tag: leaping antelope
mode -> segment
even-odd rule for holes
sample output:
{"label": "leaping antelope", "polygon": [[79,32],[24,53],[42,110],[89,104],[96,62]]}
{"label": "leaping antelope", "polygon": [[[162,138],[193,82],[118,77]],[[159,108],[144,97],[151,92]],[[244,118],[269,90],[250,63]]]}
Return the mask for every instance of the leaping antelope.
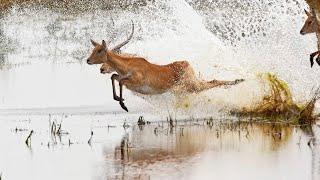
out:
{"label": "leaping antelope", "polygon": [[[120,106],[126,111],[129,112],[123,101],[123,85],[127,87],[129,90],[146,95],[150,95],[161,94],[170,91],[174,92],[175,94],[179,93],[196,93],[216,87],[223,86],[235,85],[245,80],[243,79],[237,79],[233,81],[218,81],[220,80],[205,81],[197,79],[193,69],[187,61],[178,61],[165,65],[159,65],[148,62],[147,60],[141,57],[129,56],[119,54],[114,50],[119,50],[124,44],[128,43],[132,36],[134,29],[132,27],[132,33],[128,39],[119,45],[112,49],[108,49],[107,43],[103,40],[101,44],[91,40],[91,42],[94,48],[91,54],[87,60],[87,64],[100,64],[104,63],[101,69],[101,73],[110,73],[115,72],[111,77],[113,92],[113,96],[114,100],[119,101]],[[116,79],[119,83],[120,90],[120,94],[118,97],[116,94],[114,82]]]}
{"label": "leaping antelope", "polygon": [[307,18],[301,30],[300,29],[300,34],[303,35],[311,33],[316,33],[317,39],[318,49],[319,50],[310,54],[310,59],[311,67],[313,67],[314,63],[314,57],[317,55],[316,61],[320,67],[320,23],[317,19],[315,11],[312,8],[311,12],[309,12],[306,10],[304,10],[307,16]]}

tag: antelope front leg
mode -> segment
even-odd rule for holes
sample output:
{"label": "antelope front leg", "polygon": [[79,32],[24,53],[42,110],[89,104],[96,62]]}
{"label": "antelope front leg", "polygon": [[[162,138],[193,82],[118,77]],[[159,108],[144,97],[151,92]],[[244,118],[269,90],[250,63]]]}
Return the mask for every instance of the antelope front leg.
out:
{"label": "antelope front leg", "polygon": [[316,59],[317,64],[320,66],[320,51],[318,51],[319,53],[318,52],[318,57]]}
{"label": "antelope front leg", "polygon": [[111,76],[112,86],[113,92],[113,96],[114,100],[119,101],[120,101],[120,97],[116,95],[115,86],[114,82],[115,80],[119,80],[119,76],[120,77],[118,74],[114,74]]}
{"label": "antelope front leg", "polygon": [[130,78],[124,78],[119,81],[120,93],[120,99],[119,103],[122,108],[126,111],[128,112],[128,110],[126,106],[124,105],[123,100],[124,102],[123,97],[123,85],[130,80],[128,79]]}
{"label": "antelope front leg", "polygon": [[310,53],[310,58],[311,68],[312,68],[314,64],[314,60],[313,60],[316,55],[318,55],[317,60],[316,58],[316,62],[320,65],[320,51],[317,51],[315,52],[311,54]]}

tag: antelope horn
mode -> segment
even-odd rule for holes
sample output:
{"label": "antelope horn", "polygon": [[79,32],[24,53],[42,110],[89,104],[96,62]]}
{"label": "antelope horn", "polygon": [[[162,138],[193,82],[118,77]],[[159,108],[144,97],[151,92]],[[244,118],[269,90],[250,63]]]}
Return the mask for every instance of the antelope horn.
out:
{"label": "antelope horn", "polygon": [[120,48],[127,44],[131,39],[133,37],[134,29],[134,24],[132,20],[131,19],[132,25],[132,31],[129,37],[123,42],[114,47],[112,50],[118,52],[120,51]]}
{"label": "antelope horn", "polygon": [[[113,31],[110,38],[109,39],[107,43],[108,44],[109,44],[114,40],[115,36],[116,33]],[[113,28],[115,26],[114,19],[112,17],[110,18]]]}

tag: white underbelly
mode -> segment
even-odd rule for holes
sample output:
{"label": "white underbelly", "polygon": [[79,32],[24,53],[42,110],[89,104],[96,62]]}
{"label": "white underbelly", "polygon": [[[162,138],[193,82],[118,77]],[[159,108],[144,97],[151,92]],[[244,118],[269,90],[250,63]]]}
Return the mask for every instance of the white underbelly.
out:
{"label": "white underbelly", "polygon": [[143,94],[151,94],[149,95],[156,94],[161,94],[165,92],[164,90],[159,90],[151,87],[147,85],[143,85],[145,86],[133,87],[127,87],[129,90]]}

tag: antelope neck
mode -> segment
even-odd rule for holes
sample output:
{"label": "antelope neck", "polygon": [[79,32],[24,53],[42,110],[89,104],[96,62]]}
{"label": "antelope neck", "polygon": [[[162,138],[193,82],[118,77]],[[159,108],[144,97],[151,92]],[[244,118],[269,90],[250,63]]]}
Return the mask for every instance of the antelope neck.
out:
{"label": "antelope neck", "polygon": [[127,59],[124,58],[119,55],[116,54],[111,51],[107,51],[107,61],[111,67],[115,69],[117,73],[122,75],[127,74],[128,70],[127,65]]}

